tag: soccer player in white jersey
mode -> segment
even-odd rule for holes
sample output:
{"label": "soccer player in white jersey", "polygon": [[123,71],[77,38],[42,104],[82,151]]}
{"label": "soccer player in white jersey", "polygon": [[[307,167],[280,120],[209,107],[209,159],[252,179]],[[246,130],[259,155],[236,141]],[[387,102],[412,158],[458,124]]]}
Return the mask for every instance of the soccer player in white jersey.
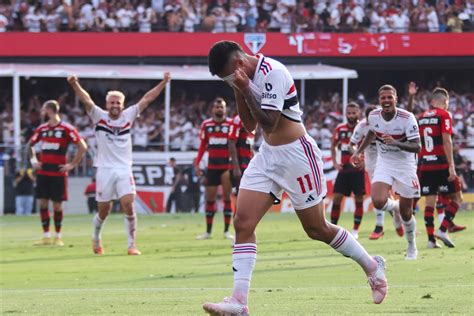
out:
{"label": "soccer player in white jersey", "polygon": [[281,197],[282,191],[286,191],[289,196],[304,229],[310,238],[325,242],[339,252],[357,262],[365,272],[368,277],[375,303],[381,303],[385,297],[388,289],[385,273],[384,259],[378,256],[372,257],[365,250],[346,230],[326,221],[323,200],[326,194],[326,183],[323,173],[323,165],[320,152],[315,141],[308,135],[301,120],[301,114],[294,82],[287,68],[280,62],[262,55],[252,56],[245,53],[239,44],[231,41],[221,41],[214,44],[209,53],[209,68],[211,73],[218,76],[229,84],[234,90],[239,115],[247,132],[253,132],[258,125],[263,129],[264,141],[257,155],[252,159],[241,180],[234,223],[236,238],[233,253],[234,286],[232,296],[219,303],[205,303],[202,308],[211,315],[248,315],[248,297],[251,278],[255,264],[257,252],[255,230],[258,223],[274,202]]}
{"label": "soccer player in white jersey", "polygon": [[384,85],[378,90],[381,108],[372,111],[368,116],[369,130],[363,142],[350,159],[355,166],[362,164],[362,154],[366,148],[375,138],[377,143],[377,161],[372,180],[372,200],[375,207],[384,211],[393,208],[394,201],[390,199],[390,190],[392,189],[400,195],[399,206],[408,245],[406,256],[406,260],[415,260],[418,253],[415,240],[416,230],[416,221],[413,215],[413,199],[420,196],[420,190],[418,178],[416,172],[417,166],[416,155],[421,149],[420,137],[417,122],[413,114],[397,107],[397,91],[392,85]]}
{"label": "soccer player in white jersey", "polygon": [[96,199],[98,203],[98,212],[93,220],[93,232],[92,241],[94,253],[100,255],[104,253],[101,238],[101,230],[111,208],[111,201],[119,198],[121,207],[125,214],[125,223],[128,236],[128,255],[141,255],[140,251],[136,247],[135,243],[137,220],[134,208],[135,184],[132,172],[132,144],[130,131],[134,121],[161,93],[171,78],[170,73],[166,72],[161,82],[145,94],[137,104],[124,109],[124,94],[119,91],[108,91],[106,98],[106,111],[97,106],[91,98],[87,91],[82,88],[76,76],[69,76],[67,80],[80,100],[84,104],[85,109],[95,126],[98,150],[95,159],[95,167],[97,167],[96,182],[97,182]]}
{"label": "soccer player in white jersey", "polygon": [[[350,140],[353,148],[362,143],[369,130],[369,125],[367,120],[369,115],[376,107],[370,104],[365,110],[365,119],[359,122],[355,128]],[[372,180],[377,160],[377,147],[375,142],[370,143],[364,151],[364,164],[370,180]],[[376,216],[376,226],[373,232],[369,235],[369,239],[376,240],[382,237],[384,233],[383,228],[385,212],[377,208],[373,208]],[[393,209],[387,210],[393,219],[393,225],[395,226],[397,234],[401,237],[404,235],[404,230],[401,217],[399,211],[398,201],[389,205],[393,205]]]}

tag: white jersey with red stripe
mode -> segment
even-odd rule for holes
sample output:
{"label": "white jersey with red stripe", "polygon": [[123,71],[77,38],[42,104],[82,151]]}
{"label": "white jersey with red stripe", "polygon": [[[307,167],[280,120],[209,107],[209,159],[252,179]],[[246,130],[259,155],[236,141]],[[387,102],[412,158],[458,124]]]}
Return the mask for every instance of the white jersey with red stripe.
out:
{"label": "white jersey with red stripe", "polygon": [[[365,166],[367,171],[369,171],[369,175],[374,169],[377,161],[377,146],[375,140],[366,148],[364,152]],[[350,140],[354,144],[359,145],[366,137],[369,130],[369,125],[366,118],[358,123],[355,128]]]}
{"label": "white jersey with red stripe", "polygon": [[134,121],[139,114],[138,105],[134,105],[127,108],[121,113],[118,119],[114,120],[110,118],[108,112],[95,105],[88,114],[95,125],[95,133],[97,141],[97,151],[94,164],[95,167],[118,168],[126,167],[130,168],[132,164],[132,149],[131,128]]}
{"label": "white jersey with red stripe", "polygon": [[368,120],[370,129],[375,135],[376,139],[378,156],[377,157],[377,169],[379,169],[379,164],[384,167],[391,169],[396,168],[399,172],[403,173],[404,170],[416,170],[417,165],[416,154],[401,150],[398,146],[388,145],[383,142],[383,135],[391,135],[396,141],[405,142],[420,138],[418,126],[417,122],[413,114],[403,109],[397,108],[394,116],[390,121],[386,121],[382,116],[382,109],[373,110],[369,115]]}
{"label": "white jersey with red stripe", "polygon": [[302,113],[300,109],[296,88],[292,77],[287,68],[282,63],[259,54],[257,56],[259,59],[254,76],[250,84],[250,87],[254,95],[259,102],[262,109],[280,111],[284,117],[293,121],[300,122]]}

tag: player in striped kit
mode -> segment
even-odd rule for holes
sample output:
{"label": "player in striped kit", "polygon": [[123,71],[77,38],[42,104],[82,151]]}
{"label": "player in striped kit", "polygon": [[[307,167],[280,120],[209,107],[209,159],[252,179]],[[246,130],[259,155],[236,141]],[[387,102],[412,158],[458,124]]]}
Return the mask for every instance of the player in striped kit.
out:
{"label": "player in striped kit", "polygon": [[[440,246],[436,243],[435,236],[442,240],[446,246],[452,248],[456,246],[450,239],[448,235],[448,230],[462,200],[461,186],[459,178],[456,173],[453,157],[452,132],[452,119],[450,113],[447,112],[449,101],[449,95],[446,89],[441,88],[437,88],[432,92],[431,103],[431,108],[424,112],[419,119],[419,123],[422,145],[422,149],[419,155],[419,166],[420,174],[421,194],[426,197],[426,202],[424,214],[425,224],[428,236],[428,248],[439,248]],[[446,208],[444,218],[438,230],[434,233],[434,218],[433,214],[438,194],[447,194],[451,200]]]}
{"label": "player in striped kit", "polygon": [[[369,125],[367,120],[369,115],[377,107],[369,105],[365,111],[365,118],[357,124],[351,137],[351,145],[354,147],[362,143],[369,130]],[[364,164],[370,180],[372,180],[377,160],[377,146],[374,140],[364,151]],[[369,235],[369,239],[376,240],[382,237],[384,233],[383,228],[385,212],[374,207],[374,211],[376,216],[376,226],[373,232]],[[401,237],[404,235],[404,230],[401,217],[399,211],[398,202],[390,203],[394,208],[387,210],[392,217],[394,226],[398,235]]]}
{"label": "player in striped kit", "polygon": [[[331,223],[337,225],[341,211],[341,203],[343,196],[349,197],[354,192],[356,208],[354,214],[354,221],[352,235],[358,240],[358,234],[363,215],[363,201],[365,193],[365,173],[363,168],[356,168],[350,163],[350,159],[352,152],[352,148],[350,144],[350,139],[359,120],[360,112],[360,108],[358,104],[352,102],[347,105],[347,110],[346,115],[347,123],[342,123],[338,125],[334,131],[331,149],[331,154],[334,167],[338,171],[333,190],[333,203],[331,213]],[[340,153],[340,160],[337,159],[337,149]]]}
{"label": "player in striped kit", "polygon": [[135,120],[161,93],[171,78],[171,74],[166,72],[162,81],[143,96],[137,104],[124,108],[125,95],[119,91],[108,91],[106,98],[106,111],[97,106],[91,98],[87,91],[82,88],[76,76],[69,76],[67,80],[84,106],[87,113],[94,124],[97,141],[97,153],[95,159],[95,166],[97,167],[96,180],[97,187],[96,192],[96,199],[98,203],[98,212],[93,219],[92,249],[95,254],[100,255],[104,254],[101,236],[102,227],[111,209],[111,201],[119,199],[121,207],[125,215],[125,224],[128,237],[128,255],[141,255],[135,244],[137,221],[134,206],[134,200],[136,192],[134,178],[132,172],[132,151],[131,128]]}
{"label": "player in striped kit", "polygon": [[212,117],[204,121],[201,126],[200,136],[201,142],[195,162],[196,173],[199,177],[201,173],[199,166],[206,149],[208,153],[208,163],[205,184],[205,196],[206,204],[205,208],[206,216],[206,232],[197,236],[196,239],[201,240],[210,238],[212,231],[213,221],[216,211],[216,202],[218,186],[222,184],[224,205],[224,237],[233,241],[234,237],[229,231],[233,213],[230,199],[232,188],[230,173],[230,160],[228,146],[228,141],[230,128],[232,121],[226,115],[226,102],[221,98],[216,98],[212,107]]}
{"label": "player in striped kit", "polygon": [[264,140],[257,154],[252,159],[241,180],[234,223],[236,237],[233,254],[234,283],[232,296],[219,303],[205,303],[202,308],[211,315],[249,315],[249,310],[247,305],[251,278],[256,261],[257,253],[255,229],[257,225],[274,202],[280,198],[283,191],[287,192],[298,217],[308,236],[313,239],[323,241],[345,256],[351,258],[359,264],[367,275],[372,291],[374,303],[381,303],[387,294],[388,287],[385,275],[385,266],[384,259],[378,256],[372,257],[365,250],[346,230],[326,221],[323,200],[327,192],[320,150],[314,140],[307,134],[301,119],[301,114],[297,94],[293,79],[285,66],[276,60],[260,55],[255,56],[247,55],[239,44],[231,41],[222,41],[214,44],[209,53],[209,68],[211,73],[218,76],[231,86],[234,90],[239,115],[246,130],[252,133],[258,125],[262,128]]}
{"label": "player in striped kit", "polygon": [[[74,169],[80,162],[87,149],[87,146],[74,127],[61,121],[59,114],[60,107],[57,101],[53,100],[49,100],[44,103],[42,107],[41,114],[47,122],[39,126],[34,132],[26,147],[33,168],[37,170],[36,194],[36,198],[39,199],[40,213],[44,235],[42,239],[36,242],[35,245],[48,245],[53,243],[58,246],[63,246],[64,244],[61,238],[61,232],[63,216],[62,202],[67,200],[68,196],[67,191],[67,182],[68,172]],[[48,208],[49,200],[52,201],[54,214],[53,218],[54,220],[56,236],[52,242],[49,230],[50,222],[50,214]],[[67,151],[70,143],[76,144],[78,150],[75,156],[71,162],[67,163]],[[37,143],[41,143],[41,152],[38,160],[33,146]]]}
{"label": "player in striped kit", "polygon": [[378,90],[381,108],[374,110],[369,114],[368,121],[370,130],[362,143],[351,158],[352,163],[357,166],[363,162],[362,154],[375,138],[377,142],[377,161],[372,182],[372,200],[376,208],[386,211],[393,208],[393,202],[390,198],[390,190],[392,189],[400,195],[400,209],[408,245],[406,256],[406,260],[416,260],[418,252],[415,239],[416,233],[416,221],[413,215],[413,199],[420,197],[420,190],[418,178],[416,172],[416,155],[421,149],[420,137],[416,120],[413,114],[397,107],[397,91],[392,85],[384,85]]}
{"label": "player in striped kit", "polygon": [[255,139],[254,133],[249,133],[243,126],[242,121],[237,113],[232,120],[229,136],[229,151],[231,159],[232,169],[232,175],[233,185],[236,189],[237,193],[239,188],[242,175],[247,168],[254,154],[253,151],[254,137]]}

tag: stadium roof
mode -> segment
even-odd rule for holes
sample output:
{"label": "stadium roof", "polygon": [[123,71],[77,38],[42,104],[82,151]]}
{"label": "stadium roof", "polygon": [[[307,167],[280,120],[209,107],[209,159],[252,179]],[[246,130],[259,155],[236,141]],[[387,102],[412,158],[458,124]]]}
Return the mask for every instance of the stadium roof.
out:
{"label": "stadium roof", "polygon": [[[12,76],[16,74],[22,77],[65,77],[71,74],[75,74],[80,78],[128,79],[162,79],[164,71],[170,71],[174,80],[206,81],[215,80],[219,80],[219,78],[210,74],[207,66],[187,66],[121,65],[60,64],[0,64],[0,76]],[[327,79],[354,79],[359,76],[355,70],[320,64],[315,65],[289,65],[288,68],[294,79],[318,80]]]}

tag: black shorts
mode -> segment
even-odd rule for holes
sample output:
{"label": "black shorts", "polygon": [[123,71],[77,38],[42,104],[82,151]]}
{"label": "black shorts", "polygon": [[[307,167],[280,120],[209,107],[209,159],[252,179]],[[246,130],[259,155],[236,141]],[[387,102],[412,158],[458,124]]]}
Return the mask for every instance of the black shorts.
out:
{"label": "black shorts", "polygon": [[456,183],[456,181],[448,182],[449,172],[446,168],[445,170],[423,171],[419,171],[419,178],[421,189],[421,196],[427,196],[441,194],[449,194],[461,191],[460,190],[460,183]]}
{"label": "black shorts", "polygon": [[208,186],[217,186],[221,184],[221,177],[224,172],[228,171],[228,169],[208,169],[206,175],[205,184],[203,185]]}
{"label": "black shorts", "polygon": [[67,176],[52,176],[38,175],[36,185],[36,199],[45,199],[54,201],[59,202],[66,201],[68,197],[67,190]]}
{"label": "black shorts", "polygon": [[365,195],[366,191],[365,190],[365,171],[357,171],[355,172],[339,172],[336,179],[333,190],[333,193],[337,193],[342,194],[345,196],[350,196],[352,192],[355,195]]}

